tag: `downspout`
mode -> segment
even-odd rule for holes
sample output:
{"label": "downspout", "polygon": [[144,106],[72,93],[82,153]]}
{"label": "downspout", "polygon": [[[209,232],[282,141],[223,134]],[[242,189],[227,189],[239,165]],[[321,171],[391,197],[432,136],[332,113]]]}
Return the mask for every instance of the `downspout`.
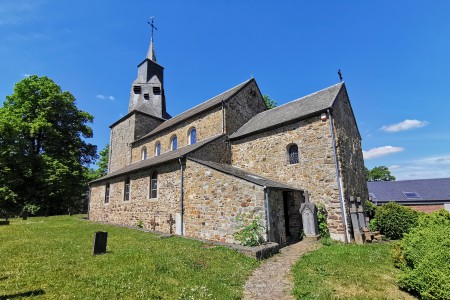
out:
{"label": "downspout", "polygon": [[184,220],[184,212],[183,193],[183,167],[181,159],[183,158],[182,156],[178,158],[178,159],[180,166],[180,232],[182,237],[184,234],[183,226]]}
{"label": "downspout", "polygon": [[266,217],[267,223],[266,230],[267,238],[267,242],[270,242],[270,216],[269,199],[268,190],[266,186],[264,186],[265,199],[266,205]]}
{"label": "downspout", "polygon": [[222,133],[225,133],[225,113],[224,106],[224,102],[222,99]]}
{"label": "downspout", "polygon": [[342,185],[339,168],[339,163],[337,155],[334,132],[333,124],[333,120],[329,109],[327,109],[327,111],[330,121],[330,131],[332,139],[332,144],[334,156],[336,172],[337,176],[337,181],[339,193],[339,197],[341,206],[342,216],[344,222],[345,230],[345,236],[346,242],[347,244],[350,240],[350,239],[347,220],[347,215],[345,203],[344,198],[342,192]]}

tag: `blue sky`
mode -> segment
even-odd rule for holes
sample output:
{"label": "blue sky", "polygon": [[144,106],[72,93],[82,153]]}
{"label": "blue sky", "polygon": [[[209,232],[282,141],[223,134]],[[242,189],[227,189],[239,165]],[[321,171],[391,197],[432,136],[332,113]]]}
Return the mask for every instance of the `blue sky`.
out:
{"label": "blue sky", "polygon": [[449,83],[450,77],[450,1],[161,1],[107,1],[5,0],[0,3],[0,100],[12,93],[14,83],[31,74],[49,77],[76,97],[78,107],[94,115],[94,137],[90,142],[102,148],[109,140],[109,125],[127,112],[130,87],[137,74],[137,65],[145,58],[151,34],[147,22],[150,16],[155,16],[155,45],[158,62],[165,67],[165,88],[168,113],[176,115],[254,76],[261,91],[282,104],[339,82],[337,71],[341,67],[363,140],[365,163],[368,168],[385,164],[398,179],[450,177]]}

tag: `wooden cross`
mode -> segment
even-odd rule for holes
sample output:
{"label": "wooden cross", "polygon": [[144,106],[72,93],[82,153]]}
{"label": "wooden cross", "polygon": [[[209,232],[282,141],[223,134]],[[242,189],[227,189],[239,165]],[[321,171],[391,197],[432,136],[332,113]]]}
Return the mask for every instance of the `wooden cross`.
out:
{"label": "wooden cross", "polygon": [[171,213],[170,216],[168,220],[167,221],[170,227],[170,234],[173,234],[173,225],[175,224],[175,220],[173,218]]}
{"label": "wooden cross", "polygon": [[154,17],[150,17],[151,21],[151,23],[147,21],[148,25],[149,24],[151,28],[151,37],[153,40],[154,33],[154,29],[158,30],[154,25]]}

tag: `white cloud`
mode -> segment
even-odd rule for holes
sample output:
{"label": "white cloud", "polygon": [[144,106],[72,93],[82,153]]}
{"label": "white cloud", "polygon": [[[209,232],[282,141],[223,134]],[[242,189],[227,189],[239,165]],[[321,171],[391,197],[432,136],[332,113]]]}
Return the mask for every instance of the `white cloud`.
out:
{"label": "white cloud", "polygon": [[115,97],[111,95],[107,95],[99,94],[95,96],[97,97],[95,98],[103,100],[106,99],[112,101],[116,100],[115,99]]}
{"label": "white cloud", "polygon": [[440,178],[450,177],[450,154],[445,154],[443,155],[435,156],[418,159],[404,162],[397,165],[388,166],[391,172],[391,174],[395,176],[397,180],[419,179]]}
{"label": "white cloud", "polygon": [[395,153],[404,151],[404,148],[400,147],[387,146],[383,146],[381,147],[373,148],[367,151],[363,151],[364,160],[365,159],[371,159],[383,156],[389,155]]}
{"label": "white cloud", "polygon": [[392,165],[387,168],[390,170],[396,170],[401,168],[401,166],[399,165]]}
{"label": "white cloud", "polygon": [[22,73],[22,77],[26,77],[24,78],[29,77],[32,75],[30,74],[28,74],[24,73],[23,75]]}
{"label": "white cloud", "polygon": [[429,124],[430,123],[426,121],[414,120],[411,120],[407,119],[403,121],[395,124],[387,125],[381,127],[381,130],[388,132],[393,133],[401,131],[409,130],[411,129],[423,127]]}

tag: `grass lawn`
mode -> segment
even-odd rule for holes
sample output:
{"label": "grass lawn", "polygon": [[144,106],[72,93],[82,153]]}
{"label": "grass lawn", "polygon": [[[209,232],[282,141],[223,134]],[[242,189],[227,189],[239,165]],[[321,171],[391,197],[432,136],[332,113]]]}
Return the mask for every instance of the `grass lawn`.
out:
{"label": "grass lawn", "polygon": [[[177,237],[159,238],[155,235],[136,230],[87,222],[75,216],[44,217],[29,218],[26,222],[20,219],[11,219],[10,226],[0,226],[0,300],[25,298],[42,299],[192,299],[226,299],[240,299],[245,280],[259,264],[256,260],[224,247],[209,248],[200,242]],[[104,255],[92,256],[93,235],[95,231],[108,231],[108,253]]]}
{"label": "grass lawn", "polygon": [[344,245],[335,243],[330,246],[323,246],[318,250],[302,257],[295,265],[293,269],[294,281],[294,288],[293,293],[297,299],[417,299],[412,296],[398,289],[396,282],[396,277],[401,271],[395,268],[390,258],[391,244]]}

